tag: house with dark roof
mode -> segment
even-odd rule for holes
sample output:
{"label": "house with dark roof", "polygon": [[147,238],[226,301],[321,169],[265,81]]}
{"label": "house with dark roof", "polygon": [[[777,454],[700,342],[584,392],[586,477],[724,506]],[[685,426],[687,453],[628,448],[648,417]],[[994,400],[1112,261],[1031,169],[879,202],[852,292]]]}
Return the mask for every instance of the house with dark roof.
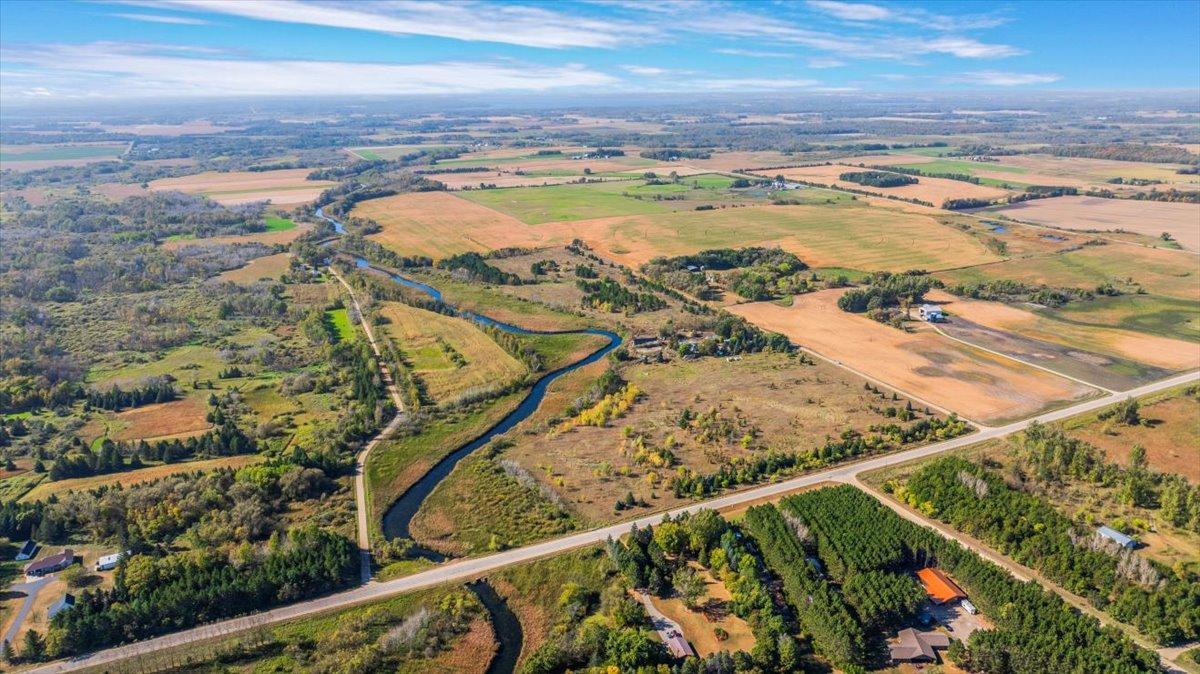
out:
{"label": "house with dark roof", "polygon": [[27,576],[41,577],[61,570],[66,568],[76,562],[76,557],[71,549],[64,549],[60,553],[37,560],[28,565],[25,570]]}
{"label": "house with dark roof", "polygon": [[65,593],[60,599],[48,608],[47,615],[49,619],[53,619],[59,612],[72,608],[75,604],[75,596],[69,593]]}
{"label": "house with dark roof", "polygon": [[22,546],[15,557],[15,561],[24,561],[32,558],[36,553],[38,547],[35,541],[31,540],[27,540]]}
{"label": "house with dark roof", "polygon": [[897,642],[889,645],[889,653],[892,661],[897,663],[912,662],[937,662],[936,649],[947,648],[950,643],[949,636],[939,632],[918,632],[911,628],[906,628],[898,634]]}

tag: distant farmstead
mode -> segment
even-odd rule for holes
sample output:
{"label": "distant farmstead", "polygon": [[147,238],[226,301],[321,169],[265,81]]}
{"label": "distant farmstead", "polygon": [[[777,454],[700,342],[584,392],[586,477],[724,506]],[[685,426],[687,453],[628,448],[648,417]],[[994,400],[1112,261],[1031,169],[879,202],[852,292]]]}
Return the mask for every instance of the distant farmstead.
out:
{"label": "distant farmstead", "polygon": [[940,306],[929,304],[924,304],[919,309],[919,315],[922,320],[929,322],[940,322],[944,320],[944,313]]}

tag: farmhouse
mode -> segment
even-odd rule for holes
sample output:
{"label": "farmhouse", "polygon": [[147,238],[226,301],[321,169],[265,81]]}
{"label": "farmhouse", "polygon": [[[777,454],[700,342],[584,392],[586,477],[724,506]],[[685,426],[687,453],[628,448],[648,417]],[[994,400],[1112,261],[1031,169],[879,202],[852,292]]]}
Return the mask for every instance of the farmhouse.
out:
{"label": "farmhouse", "polygon": [[43,558],[32,563],[26,567],[25,571],[26,575],[40,577],[59,571],[69,566],[75,562],[76,558],[71,549],[64,549],[60,553]]}
{"label": "farmhouse", "polygon": [[1127,549],[1132,549],[1136,547],[1136,541],[1132,538],[1116,530],[1106,526],[1100,526],[1096,531],[1097,535],[1114,542]]}
{"label": "farmhouse", "polygon": [[103,556],[98,559],[95,565],[95,571],[107,571],[116,568],[121,559],[129,555],[131,551],[126,551],[114,553],[109,555]]}
{"label": "farmhouse", "polygon": [[929,304],[924,304],[919,309],[920,319],[929,322],[940,322],[944,320],[944,314],[940,306]]}
{"label": "farmhouse", "polygon": [[36,552],[37,548],[36,542],[32,540],[27,540],[22,546],[15,557],[15,561],[24,561],[33,557]]}
{"label": "farmhouse", "polygon": [[917,576],[926,592],[934,603],[939,605],[959,599],[964,599],[968,596],[956,583],[945,574],[936,568],[927,567],[917,571]]}
{"label": "farmhouse", "polygon": [[75,604],[75,596],[69,593],[65,593],[62,598],[61,598],[47,609],[47,617],[52,620],[59,612],[72,608]]}
{"label": "farmhouse", "polygon": [[910,627],[899,632],[897,643],[889,644],[889,653],[893,662],[937,662],[936,648],[948,648],[950,642],[947,635],[937,632],[918,632]]}

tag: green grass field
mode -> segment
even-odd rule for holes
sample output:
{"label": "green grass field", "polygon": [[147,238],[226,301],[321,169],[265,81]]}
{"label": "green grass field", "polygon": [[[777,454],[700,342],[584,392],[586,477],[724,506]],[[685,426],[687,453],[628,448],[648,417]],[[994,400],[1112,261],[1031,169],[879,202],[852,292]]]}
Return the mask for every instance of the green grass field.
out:
{"label": "green grass field", "polygon": [[355,331],[347,310],[343,309],[330,310],[325,312],[328,320],[334,331],[337,341],[343,341],[353,339],[355,335]]}
{"label": "green grass field", "polygon": [[395,145],[391,146],[378,146],[350,148],[350,151],[366,160],[374,161],[393,160],[422,150],[429,151],[447,150],[452,146],[446,145]]}
{"label": "green grass field", "polygon": [[293,229],[297,226],[295,222],[288,218],[276,216],[267,216],[264,220],[268,232],[287,231]]}
{"label": "green grass field", "polygon": [[1029,171],[1022,167],[1015,167],[993,162],[980,162],[950,159],[939,159],[931,162],[898,164],[894,165],[903,168],[914,169],[929,173],[962,173],[973,175],[979,171],[998,172],[1018,174],[1023,174]]}
{"label": "green grass field", "polygon": [[85,145],[19,146],[9,146],[0,151],[0,162],[37,161],[64,161],[82,159],[118,158],[125,150],[128,144]]}
{"label": "green grass field", "polygon": [[667,206],[651,201],[634,199],[621,194],[632,187],[623,182],[580,185],[569,184],[564,185],[467,191],[458,194],[463,198],[512,216],[528,224],[538,224],[548,222],[582,220],[612,216],[663,213],[670,210]]}

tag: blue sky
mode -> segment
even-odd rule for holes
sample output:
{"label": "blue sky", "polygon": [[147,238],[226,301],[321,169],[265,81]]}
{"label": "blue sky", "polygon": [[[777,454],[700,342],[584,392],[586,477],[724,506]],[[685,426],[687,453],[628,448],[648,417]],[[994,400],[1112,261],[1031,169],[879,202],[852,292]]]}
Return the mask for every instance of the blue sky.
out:
{"label": "blue sky", "polygon": [[1126,90],[1200,88],[1200,2],[960,2],[722,1],[432,2],[393,1],[342,3],[319,0],[183,0],[108,2],[42,2],[8,0],[0,4],[0,94],[5,100],[222,96],[466,94],[525,92],[959,91],[977,89]]}

